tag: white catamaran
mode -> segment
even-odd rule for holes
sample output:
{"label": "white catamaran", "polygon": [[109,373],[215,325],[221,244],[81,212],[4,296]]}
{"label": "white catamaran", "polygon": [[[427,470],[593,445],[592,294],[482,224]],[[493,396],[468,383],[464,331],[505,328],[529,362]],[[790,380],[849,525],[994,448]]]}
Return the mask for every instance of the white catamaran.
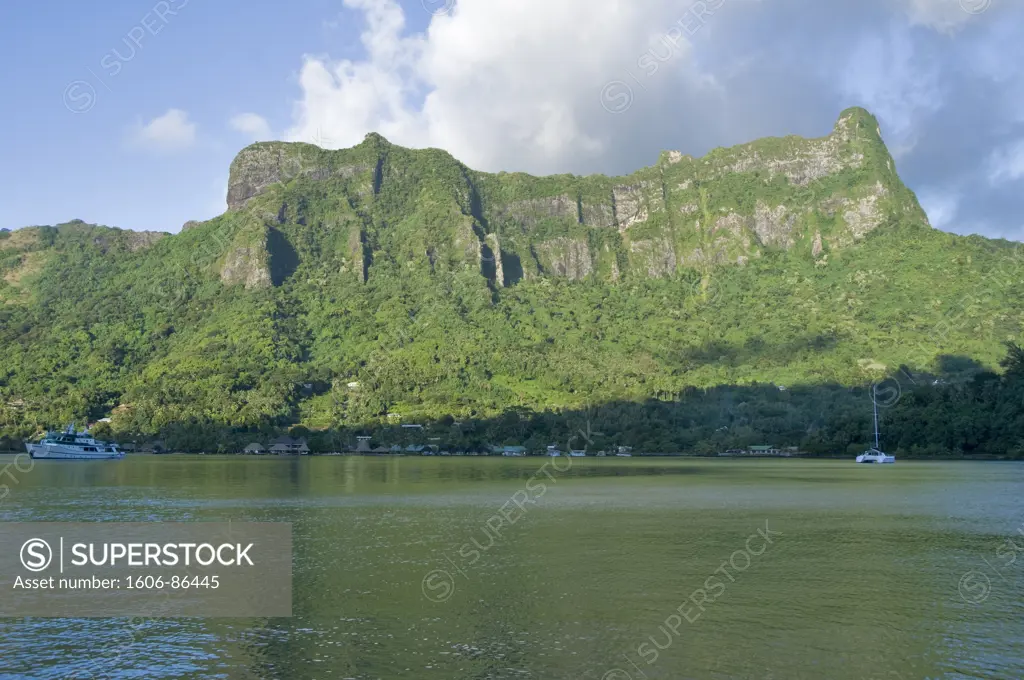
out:
{"label": "white catamaran", "polygon": [[881,464],[891,464],[895,463],[895,456],[889,455],[880,450],[879,439],[878,414],[876,396],[874,386],[872,389],[872,399],[874,410],[874,431],[875,443],[873,448],[867,450],[856,458],[856,463]]}
{"label": "white catamaran", "polygon": [[36,444],[25,442],[26,449],[32,458],[41,459],[79,459],[84,460],[107,459],[119,459],[124,457],[125,453],[114,444],[96,440],[86,432],[76,432],[73,424],[67,427],[63,432],[48,432],[40,442]]}

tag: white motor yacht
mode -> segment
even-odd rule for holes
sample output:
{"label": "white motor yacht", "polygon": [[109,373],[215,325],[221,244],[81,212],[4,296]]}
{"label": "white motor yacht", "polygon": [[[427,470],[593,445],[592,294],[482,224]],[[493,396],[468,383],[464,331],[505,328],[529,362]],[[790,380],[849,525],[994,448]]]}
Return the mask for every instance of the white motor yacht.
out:
{"label": "white motor yacht", "polygon": [[32,458],[39,459],[74,459],[83,460],[106,459],[119,459],[124,457],[125,453],[114,444],[96,440],[86,432],[76,432],[73,423],[62,432],[48,432],[44,438],[38,443],[25,443],[26,449]]}

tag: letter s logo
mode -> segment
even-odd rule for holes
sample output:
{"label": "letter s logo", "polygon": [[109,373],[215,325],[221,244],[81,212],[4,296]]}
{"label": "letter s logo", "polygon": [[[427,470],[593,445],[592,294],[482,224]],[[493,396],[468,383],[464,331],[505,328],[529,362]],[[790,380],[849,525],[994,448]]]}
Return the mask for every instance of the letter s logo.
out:
{"label": "letter s logo", "polygon": [[32,572],[40,572],[48,568],[52,560],[52,550],[47,542],[38,538],[32,538],[25,542],[22,547],[20,553],[20,559],[25,569]]}
{"label": "letter s logo", "polygon": [[451,575],[446,571],[439,569],[435,569],[427,574],[423,579],[421,585],[421,589],[425,597],[432,602],[439,603],[447,601],[455,592],[455,582]]}

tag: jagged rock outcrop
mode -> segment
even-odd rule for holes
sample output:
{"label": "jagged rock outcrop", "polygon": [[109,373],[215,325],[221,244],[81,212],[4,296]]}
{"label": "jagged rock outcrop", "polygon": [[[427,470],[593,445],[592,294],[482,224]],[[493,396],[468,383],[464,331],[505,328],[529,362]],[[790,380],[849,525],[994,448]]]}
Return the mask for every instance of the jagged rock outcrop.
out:
{"label": "jagged rock outcrop", "polygon": [[770,208],[764,202],[758,201],[752,221],[752,227],[760,243],[766,246],[778,246],[789,249],[795,242],[793,231],[797,216],[782,205]]}
{"label": "jagged rock outcrop", "polygon": [[271,285],[271,279],[265,251],[256,246],[234,248],[228,252],[220,271],[220,278],[226,285],[241,284],[248,289],[252,289],[266,287]]}
{"label": "jagged rock outcrop", "polygon": [[881,225],[884,219],[881,201],[887,193],[886,188],[879,183],[874,186],[874,192],[853,202],[845,203],[851,207],[842,213],[844,220],[855,238],[859,238]]}
{"label": "jagged rock outcrop", "polygon": [[814,181],[820,180],[845,170],[861,168],[866,156],[862,151],[846,148],[852,140],[860,138],[870,141],[881,141],[877,121],[865,122],[861,111],[855,109],[842,113],[830,136],[813,140],[801,140],[801,144],[786,148],[784,154],[780,154],[774,149],[769,151],[753,148],[740,152],[734,162],[723,169],[727,173],[747,173],[766,170],[770,179],[778,175],[785,176],[793,185],[804,186]]}
{"label": "jagged rock outcrop", "polygon": [[671,243],[666,238],[657,240],[641,240],[630,244],[631,260],[652,278],[658,278],[676,273],[677,259]]}
{"label": "jagged rock outcrop", "polygon": [[313,145],[300,143],[290,144],[275,142],[255,144],[243,149],[231,164],[227,199],[228,209],[240,209],[251,199],[272,186],[282,184],[301,177],[317,180],[323,180],[334,177],[349,178],[368,169],[365,165],[334,164],[330,153]]}
{"label": "jagged rock outcrop", "polygon": [[580,280],[590,275],[593,271],[593,262],[587,244],[577,239],[565,238],[559,238],[552,241],[543,243],[537,246],[537,251],[543,272],[573,280]]}
{"label": "jagged rock outcrop", "polygon": [[[728,149],[716,149],[699,159],[675,151],[662,154],[656,165],[624,177],[558,175],[540,178],[518,173],[490,174],[471,170],[443,151],[402,149],[373,133],[355,147],[330,152],[308,144],[259,143],[243,150],[232,164],[228,196],[230,210],[279,229],[284,238],[302,241],[305,228],[314,230],[327,218],[358,224],[360,258],[349,243],[343,268],[360,270],[365,281],[379,252],[384,259],[433,269],[441,262],[479,265],[481,274],[500,286],[547,275],[578,280],[596,274],[607,281],[638,276],[670,276],[682,268],[742,263],[772,250],[790,250],[803,243],[803,256],[816,259],[826,251],[848,247],[884,224],[902,221],[927,222],[914,196],[899,180],[874,118],[861,108],[844,111],[828,136],[816,139],[792,137],[760,140]],[[257,287],[267,280],[258,266],[245,266],[252,257],[235,255],[225,280],[244,280]]]}
{"label": "jagged rock outcrop", "polygon": [[634,225],[646,222],[652,213],[664,210],[664,204],[661,194],[661,187],[656,187],[652,181],[644,181],[639,183],[630,185],[618,185],[613,188],[614,207],[616,219],[620,232],[624,232]]}
{"label": "jagged rock outcrop", "polygon": [[487,235],[485,240],[490,249],[494,265],[494,281],[497,286],[504,287],[505,276],[502,258],[499,236],[493,233]]}
{"label": "jagged rock outcrop", "polygon": [[269,230],[265,227],[247,227],[237,234],[223,257],[219,272],[221,281],[227,285],[241,284],[247,289],[263,288],[272,285],[271,266],[271,256],[269,248]]}
{"label": "jagged rock outcrop", "polygon": [[528,230],[536,226],[541,220],[549,218],[568,220],[575,223],[579,223],[578,206],[577,201],[568,195],[564,194],[549,198],[529,199],[513,202],[499,208],[495,211],[500,219],[511,221]]}
{"label": "jagged rock outcrop", "polygon": [[598,228],[610,228],[616,226],[615,213],[610,195],[608,202],[591,202],[581,201],[580,207],[581,221],[584,225],[592,226]]}

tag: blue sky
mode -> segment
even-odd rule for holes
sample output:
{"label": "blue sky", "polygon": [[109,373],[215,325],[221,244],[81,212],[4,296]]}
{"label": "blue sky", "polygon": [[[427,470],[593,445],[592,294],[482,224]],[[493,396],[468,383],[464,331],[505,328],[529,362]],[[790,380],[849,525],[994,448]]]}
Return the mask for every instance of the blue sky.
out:
{"label": "blue sky", "polygon": [[[304,53],[328,53],[341,57],[358,50],[358,13],[341,17],[341,3],[318,0],[284,3],[256,3],[237,0],[167,0],[169,12],[153,0],[118,0],[100,3],[61,0],[56,2],[6,3],[0,11],[0,57],[6,65],[0,78],[8,98],[0,139],[0,187],[0,227],[56,223],[78,218],[125,228],[177,231],[186,219],[210,217],[222,210],[229,163],[238,150],[252,141],[228,125],[231,117],[255,109],[282,130],[290,121],[293,101],[299,94],[296,78]],[[172,109],[183,110],[196,128],[194,142],[174,153],[132,144],[133,130]],[[94,91],[94,102],[84,113],[71,113],[64,100],[79,109],[89,106]],[[146,33],[134,44],[140,26]],[[421,9],[423,26],[430,17]]]}
{"label": "blue sky", "polygon": [[693,154],[767,135],[826,135],[843,107],[862,104],[878,116],[903,177],[921,198],[936,227],[1024,240],[1024,3],[1020,0],[676,0],[448,0],[292,0],[287,3],[229,0],[126,0],[92,3],[63,1],[7,4],[0,11],[0,83],[8,97],[0,133],[0,228],[59,223],[73,218],[125,228],[177,231],[185,220],[210,218],[223,210],[229,161],[255,137],[313,141],[336,148],[356,143],[371,129],[402,145],[443,147],[474,168],[536,172],[623,173],[653,162],[661,149],[677,149]]}

